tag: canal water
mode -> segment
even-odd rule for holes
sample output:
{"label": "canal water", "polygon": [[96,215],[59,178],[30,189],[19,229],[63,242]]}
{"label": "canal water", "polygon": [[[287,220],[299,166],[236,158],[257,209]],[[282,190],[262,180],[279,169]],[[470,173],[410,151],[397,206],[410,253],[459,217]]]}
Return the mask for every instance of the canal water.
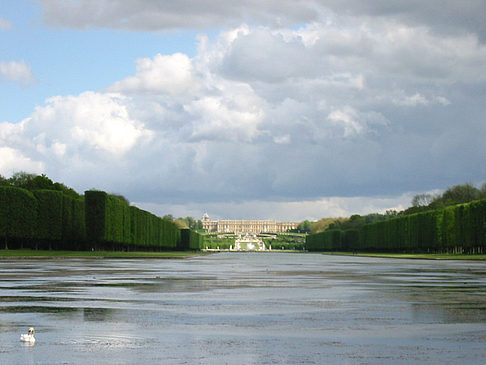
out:
{"label": "canal water", "polygon": [[[402,260],[281,253],[221,253],[187,259],[78,259],[0,260],[0,364],[357,364],[481,364],[486,360],[486,262]],[[31,346],[18,341],[31,325],[36,329],[36,343]]]}

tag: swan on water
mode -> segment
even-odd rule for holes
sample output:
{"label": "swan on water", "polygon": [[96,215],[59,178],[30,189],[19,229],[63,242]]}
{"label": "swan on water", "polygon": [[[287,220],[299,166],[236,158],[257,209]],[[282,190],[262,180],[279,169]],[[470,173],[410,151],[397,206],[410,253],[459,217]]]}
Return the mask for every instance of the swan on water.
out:
{"label": "swan on water", "polygon": [[35,342],[35,338],[34,335],[35,331],[33,327],[30,327],[27,334],[21,334],[20,339],[21,341],[26,342],[34,343]]}

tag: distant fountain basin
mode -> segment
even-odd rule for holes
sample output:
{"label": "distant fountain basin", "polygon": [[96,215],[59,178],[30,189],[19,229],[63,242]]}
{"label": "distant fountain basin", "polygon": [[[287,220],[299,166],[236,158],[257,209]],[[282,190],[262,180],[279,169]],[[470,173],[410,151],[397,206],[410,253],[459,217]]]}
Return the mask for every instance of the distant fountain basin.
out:
{"label": "distant fountain basin", "polygon": [[238,238],[235,241],[235,246],[230,248],[231,251],[264,251],[267,249],[262,239],[258,239],[256,235],[251,235],[247,234],[243,236],[238,234]]}

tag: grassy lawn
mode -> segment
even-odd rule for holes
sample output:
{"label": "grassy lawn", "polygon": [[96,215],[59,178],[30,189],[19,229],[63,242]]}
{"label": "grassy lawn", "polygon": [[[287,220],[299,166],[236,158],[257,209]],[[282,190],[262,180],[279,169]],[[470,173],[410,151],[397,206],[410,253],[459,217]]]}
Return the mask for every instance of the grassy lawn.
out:
{"label": "grassy lawn", "polygon": [[65,258],[69,257],[86,258],[90,257],[97,258],[159,258],[164,259],[181,258],[185,258],[207,254],[203,252],[183,251],[151,252],[133,252],[111,251],[67,251],[45,250],[0,250],[0,258]]}
{"label": "grassy lawn", "polygon": [[354,256],[365,257],[395,258],[408,259],[417,259],[440,260],[486,260],[486,254],[477,254],[473,255],[465,254],[436,254],[416,253],[418,254],[410,253],[365,253],[363,252],[355,254],[351,252],[320,252],[321,254],[330,255]]}

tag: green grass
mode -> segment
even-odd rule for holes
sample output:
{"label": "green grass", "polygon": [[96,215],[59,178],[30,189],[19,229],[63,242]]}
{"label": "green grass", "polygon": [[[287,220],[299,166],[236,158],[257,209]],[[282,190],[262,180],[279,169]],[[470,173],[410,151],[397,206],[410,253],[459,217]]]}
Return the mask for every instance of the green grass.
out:
{"label": "green grass", "polygon": [[207,254],[208,253],[189,251],[177,251],[155,252],[135,252],[113,251],[67,251],[45,250],[0,250],[0,258],[60,258],[77,257],[86,258],[90,257],[97,258],[160,258],[164,259],[179,258],[185,258]]}
{"label": "green grass", "polygon": [[417,259],[440,260],[486,260],[486,254],[438,254],[416,253],[381,253],[361,252],[357,253],[347,252],[319,252],[319,253],[327,255],[356,256],[363,257],[395,258],[402,259]]}

